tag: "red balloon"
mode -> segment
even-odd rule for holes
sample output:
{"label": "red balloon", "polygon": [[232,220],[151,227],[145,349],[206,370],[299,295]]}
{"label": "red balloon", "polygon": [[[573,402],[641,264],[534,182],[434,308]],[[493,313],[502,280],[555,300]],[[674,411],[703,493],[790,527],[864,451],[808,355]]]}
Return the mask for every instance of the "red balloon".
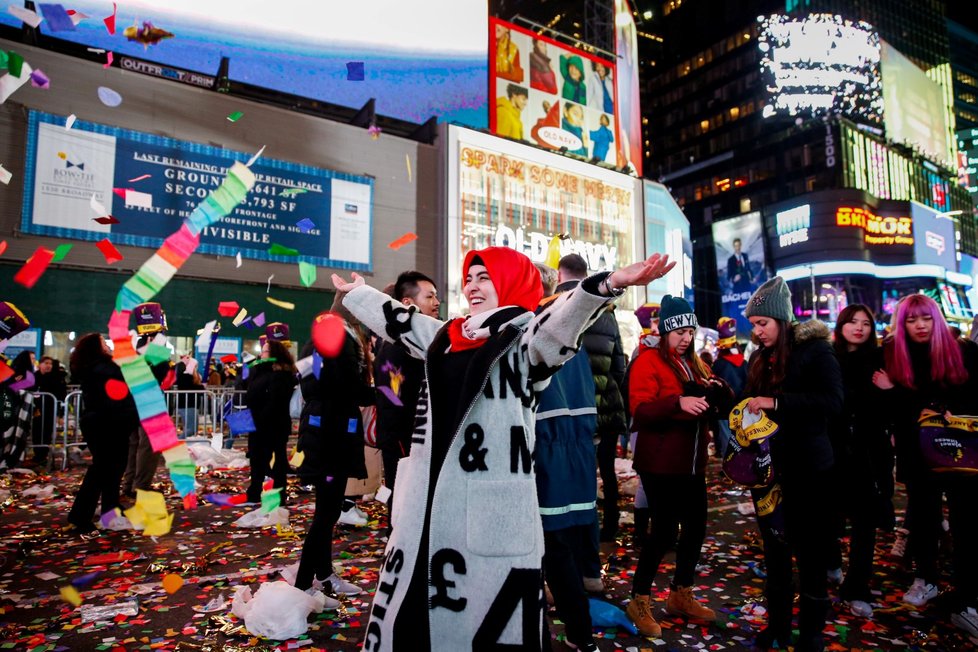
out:
{"label": "red balloon", "polygon": [[109,379],[105,385],[105,390],[107,395],[110,399],[118,401],[124,399],[129,393],[129,388],[125,382],[115,379]]}
{"label": "red balloon", "polygon": [[312,341],[317,352],[322,356],[328,358],[333,358],[337,356],[342,348],[346,332],[342,318],[330,313],[322,313],[315,318],[312,327]]}

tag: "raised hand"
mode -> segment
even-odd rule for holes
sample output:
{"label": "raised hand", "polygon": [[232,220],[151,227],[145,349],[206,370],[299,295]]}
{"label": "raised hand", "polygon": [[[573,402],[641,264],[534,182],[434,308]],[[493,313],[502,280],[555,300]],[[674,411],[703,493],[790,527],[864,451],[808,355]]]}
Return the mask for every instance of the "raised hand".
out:
{"label": "raised hand", "polygon": [[613,272],[610,278],[610,282],[613,287],[618,288],[629,286],[642,286],[664,276],[676,265],[676,261],[670,262],[668,255],[661,255],[657,253],[650,256],[647,260],[634,263]]}
{"label": "raised hand", "polygon": [[331,278],[335,288],[340,292],[346,293],[365,284],[365,280],[360,275],[353,271],[352,276],[352,281],[347,282],[337,274],[332,274]]}

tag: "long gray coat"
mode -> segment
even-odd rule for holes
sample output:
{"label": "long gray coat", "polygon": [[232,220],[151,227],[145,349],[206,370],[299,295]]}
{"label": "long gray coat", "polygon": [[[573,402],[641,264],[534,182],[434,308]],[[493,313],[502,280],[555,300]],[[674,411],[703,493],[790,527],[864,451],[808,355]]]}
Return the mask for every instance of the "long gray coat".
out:
{"label": "long gray coat", "polygon": [[[399,462],[393,510],[394,522],[362,649],[372,652],[417,649],[418,641],[394,640],[394,623],[417,562],[426,515],[430,518],[427,565],[431,649],[456,651],[489,649],[500,643],[516,646],[508,649],[540,650],[544,619],[541,574],[544,543],[531,456],[535,442],[534,429],[536,394],[548,384],[550,375],[579,348],[579,337],[610,299],[597,295],[597,284],[605,273],[586,279],[579,288],[556,299],[546,311],[534,317],[529,311],[518,316],[482,347],[474,357],[467,377],[481,379],[481,386],[464,386],[462,396],[468,407],[449,448],[428,504],[431,457],[431,404],[426,381],[421,390],[410,456]],[[445,346],[444,323],[426,316],[365,285],[346,295],[344,305],[374,333],[405,345],[413,356],[425,359],[430,345]]]}

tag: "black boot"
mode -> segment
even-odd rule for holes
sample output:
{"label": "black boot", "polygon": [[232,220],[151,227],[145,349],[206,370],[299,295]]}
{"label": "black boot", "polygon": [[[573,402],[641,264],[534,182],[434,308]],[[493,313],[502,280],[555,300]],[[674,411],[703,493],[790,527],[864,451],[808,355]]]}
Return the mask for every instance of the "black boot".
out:
{"label": "black boot", "polygon": [[791,641],[793,593],[775,597],[769,596],[767,600],[768,616],[768,624],[756,635],[752,648],[752,652],[765,652],[774,647],[786,651]]}
{"label": "black boot", "polygon": [[823,632],[831,603],[828,598],[816,598],[802,594],[800,601],[799,624],[799,637],[795,647],[796,652],[822,652],[824,648]]}

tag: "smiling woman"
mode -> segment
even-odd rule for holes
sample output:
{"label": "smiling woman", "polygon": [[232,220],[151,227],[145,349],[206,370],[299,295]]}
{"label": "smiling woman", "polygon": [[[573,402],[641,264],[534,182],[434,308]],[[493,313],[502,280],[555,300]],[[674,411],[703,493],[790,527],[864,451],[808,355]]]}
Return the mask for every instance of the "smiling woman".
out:
{"label": "smiling woman", "polygon": [[[485,649],[498,646],[503,635],[514,650],[540,650],[544,645],[542,579],[543,535],[531,455],[535,447],[535,407],[537,394],[549,384],[550,376],[579,349],[580,334],[626,286],[643,285],[669,271],[675,264],[658,255],[610,273],[603,272],[583,280],[577,289],[564,293],[534,317],[543,292],[539,273],[527,257],[506,247],[491,247],[467,253],[461,271],[471,316],[442,323],[367,286],[356,273],[350,283],[334,274],[334,286],[347,294],[343,304],[373,332],[388,341],[399,342],[412,356],[425,361],[425,381],[421,388],[409,457],[399,462],[393,500],[393,528],[363,647],[367,651],[431,649]],[[517,610],[523,611],[514,632],[508,625]]]}

